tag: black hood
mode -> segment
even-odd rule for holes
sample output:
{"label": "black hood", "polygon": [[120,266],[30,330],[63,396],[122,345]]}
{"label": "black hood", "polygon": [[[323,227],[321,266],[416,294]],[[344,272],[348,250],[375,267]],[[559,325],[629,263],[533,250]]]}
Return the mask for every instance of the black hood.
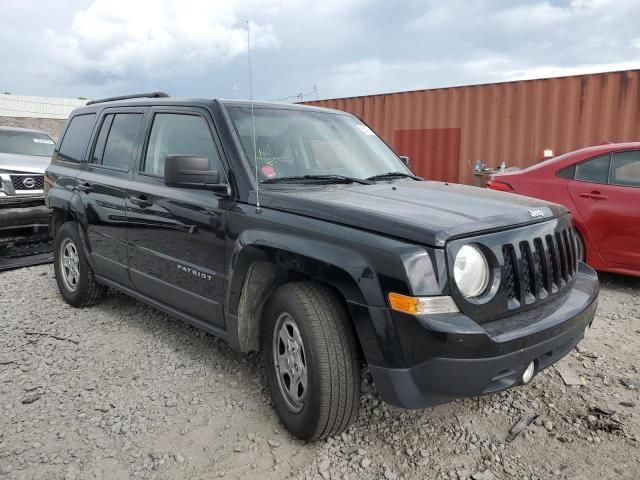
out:
{"label": "black hood", "polygon": [[443,246],[448,239],[473,233],[538,222],[561,216],[567,213],[566,209],[559,205],[528,197],[469,186],[408,179],[371,185],[350,184],[317,187],[308,185],[291,188],[265,188],[260,191],[262,206],[369,230],[437,247]]}

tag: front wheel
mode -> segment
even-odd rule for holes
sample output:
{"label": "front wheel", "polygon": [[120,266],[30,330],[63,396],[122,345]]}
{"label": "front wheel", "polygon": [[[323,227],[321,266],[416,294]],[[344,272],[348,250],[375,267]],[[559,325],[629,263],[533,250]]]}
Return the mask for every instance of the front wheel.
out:
{"label": "front wheel", "polygon": [[310,441],[341,433],[357,418],[360,399],[360,367],[352,324],[345,307],[330,289],[311,282],[283,284],[274,292],[265,309],[262,325],[262,346],[268,382],[274,406],[284,425],[292,434],[301,439]]}

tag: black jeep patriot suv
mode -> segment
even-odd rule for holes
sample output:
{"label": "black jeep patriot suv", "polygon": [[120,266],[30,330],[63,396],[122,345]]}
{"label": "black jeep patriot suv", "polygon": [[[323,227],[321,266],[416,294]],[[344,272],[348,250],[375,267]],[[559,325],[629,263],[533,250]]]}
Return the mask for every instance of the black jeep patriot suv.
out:
{"label": "black jeep patriot suv", "polygon": [[240,101],[168,98],[167,94],[156,93],[95,101],[72,112],[46,172],[46,203],[51,210],[50,229],[55,241],[55,273],[60,292],[68,303],[79,308],[97,303],[111,286],[229,342],[240,351],[262,350],[273,403],[285,426],[299,438],[312,440],[343,431],[358,415],[361,362],[366,364],[382,399],[405,408],[423,408],[458,398],[492,393],[525,383],[574,348],[594,318],[599,287],[595,272],[577,259],[573,222],[564,207],[521,196],[418,178],[362,121],[347,113],[312,107]]}

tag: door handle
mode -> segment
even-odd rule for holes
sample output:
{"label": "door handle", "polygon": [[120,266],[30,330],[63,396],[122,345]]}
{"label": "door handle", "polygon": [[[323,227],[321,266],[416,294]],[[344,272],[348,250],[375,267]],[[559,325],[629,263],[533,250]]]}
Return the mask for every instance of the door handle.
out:
{"label": "door handle", "polygon": [[89,192],[93,192],[93,185],[85,182],[86,183],[81,183],[76,186],[77,190],[89,193]]}
{"label": "door handle", "polygon": [[135,197],[130,197],[129,200],[134,204],[142,208],[146,208],[151,206],[153,205],[153,201],[148,198],[144,195],[140,195]]}
{"label": "door handle", "polygon": [[598,191],[593,191],[591,192],[584,192],[579,194],[580,197],[585,198],[596,200],[604,200],[608,198],[608,196],[602,194]]}

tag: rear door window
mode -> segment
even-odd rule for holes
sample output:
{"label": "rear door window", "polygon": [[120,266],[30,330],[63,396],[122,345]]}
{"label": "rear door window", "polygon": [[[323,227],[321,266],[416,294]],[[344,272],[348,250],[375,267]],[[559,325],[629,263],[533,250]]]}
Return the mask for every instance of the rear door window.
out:
{"label": "rear door window", "polygon": [[629,186],[640,187],[640,151],[627,151],[615,153],[613,155],[609,180],[611,184]]}
{"label": "rear door window", "polygon": [[[106,116],[102,126],[96,144],[92,161],[106,167],[124,171],[128,171],[131,163],[133,159],[136,146],[136,140],[143,115],[142,113],[117,113]],[[104,149],[102,151],[98,150],[99,147]]]}
{"label": "rear door window", "polygon": [[610,154],[599,156],[577,164],[575,167],[575,180],[583,181],[587,182],[604,184],[608,184],[610,161]]}
{"label": "rear door window", "polygon": [[61,160],[72,162],[81,162],[87,147],[91,134],[95,120],[96,114],[87,114],[77,115],[72,118],[60,145],[58,156]]}

